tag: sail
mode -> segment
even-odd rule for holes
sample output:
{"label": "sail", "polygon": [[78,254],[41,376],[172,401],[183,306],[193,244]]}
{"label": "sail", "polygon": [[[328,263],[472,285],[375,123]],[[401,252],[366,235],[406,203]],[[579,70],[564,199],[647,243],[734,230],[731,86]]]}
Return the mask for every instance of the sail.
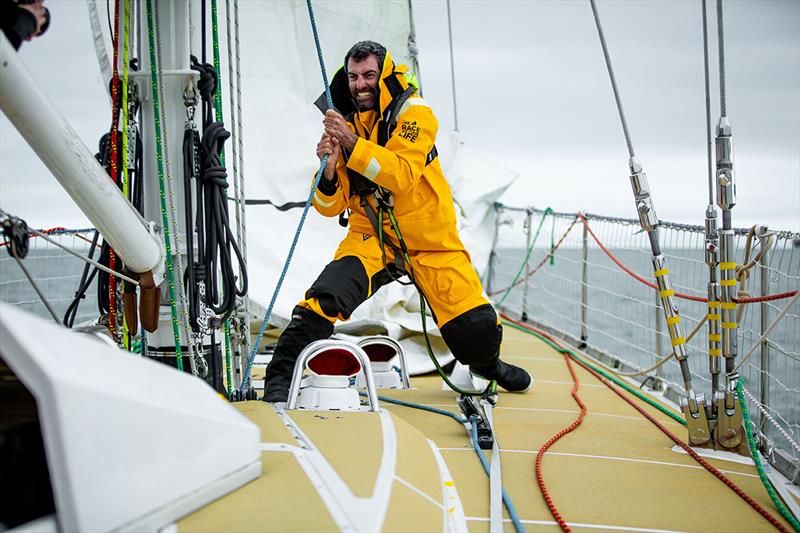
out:
{"label": "sail", "polygon": [[[240,5],[240,30],[246,197],[253,199],[268,199],[277,204],[305,200],[319,161],[313,152],[322,132],[321,115],[312,102],[323,92],[323,83],[305,1],[290,2],[245,2]],[[505,190],[517,174],[485,159],[465,147],[457,135],[439,131],[437,144],[442,164],[454,193],[462,238],[480,272],[487,266],[493,227],[493,203]],[[404,0],[380,2],[314,2],[314,12],[329,79],[341,65],[346,52],[357,40],[374,40],[385,45],[397,62],[413,65],[414,59],[409,49],[410,25],[408,3]],[[251,276],[250,295],[254,314],[260,316],[269,304],[294,235],[302,209],[280,212],[270,205],[250,205],[246,212],[248,265]],[[330,259],[346,231],[334,218],[323,218],[311,208],[270,321],[279,328],[287,325],[291,310]],[[383,330],[396,337],[407,337],[421,328],[417,297],[413,290],[394,284],[383,288],[354,314],[350,322],[339,326],[338,331]],[[413,365],[416,370],[428,370],[428,365]]]}

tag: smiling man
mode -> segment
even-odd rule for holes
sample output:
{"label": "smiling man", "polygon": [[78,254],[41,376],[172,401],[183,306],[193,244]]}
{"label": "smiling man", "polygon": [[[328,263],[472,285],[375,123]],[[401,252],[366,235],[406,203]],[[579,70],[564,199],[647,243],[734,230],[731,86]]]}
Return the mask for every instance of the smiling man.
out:
{"label": "smiling man", "polygon": [[341,218],[349,210],[349,232],[329,263],[293,311],[292,320],[280,338],[266,373],[264,401],[286,402],[293,366],[301,350],[313,341],[331,336],[336,320],[348,320],[355,309],[383,286],[406,276],[421,290],[444,339],[456,359],[484,378],[493,379],[507,391],[522,392],[531,387],[531,376],[524,370],[498,359],[503,330],[457,233],[453,197],[438,159],[435,145],[438,123],[431,109],[419,95],[415,78],[405,65],[395,65],[384,46],[368,40],[355,44],[345,57],[344,67],[337,72],[330,85],[335,109],[326,109],[323,123],[325,130],[315,152],[320,159],[329,155],[323,176],[312,202],[321,215]]}

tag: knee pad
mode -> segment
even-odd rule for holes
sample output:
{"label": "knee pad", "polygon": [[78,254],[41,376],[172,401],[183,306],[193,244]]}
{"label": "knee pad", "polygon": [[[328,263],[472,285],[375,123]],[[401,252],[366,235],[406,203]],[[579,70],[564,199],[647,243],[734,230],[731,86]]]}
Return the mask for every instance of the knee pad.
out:
{"label": "knee pad", "polygon": [[499,351],[502,338],[502,327],[497,321],[497,316],[491,304],[482,304],[450,320],[440,328],[444,340],[457,360],[464,365],[479,364],[485,364],[496,360],[499,356]]}

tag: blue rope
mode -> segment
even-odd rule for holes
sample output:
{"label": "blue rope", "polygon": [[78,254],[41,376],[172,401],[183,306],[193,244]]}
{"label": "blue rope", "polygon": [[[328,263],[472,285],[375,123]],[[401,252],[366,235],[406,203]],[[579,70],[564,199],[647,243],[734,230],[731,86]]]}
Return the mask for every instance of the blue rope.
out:
{"label": "blue rope", "polygon": [[[470,417],[470,423],[472,427],[471,432],[471,438],[473,447],[478,455],[484,470],[487,476],[490,476],[490,468],[487,460],[477,441],[477,426],[475,417],[474,415]],[[502,488],[502,498],[515,529],[517,533],[524,532],[525,530],[521,522],[514,505],[504,488]]]}
{"label": "blue rope", "polygon": [[[259,330],[258,335],[248,359],[247,366],[241,383],[240,392],[243,393],[250,376],[253,363],[263,337],[267,325],[290,264],[303,226],[314,195],[321,179],[329,156],[325,154],[322,159],[311,190],[304,207],[302,214],[279,279]],[[314,16],[311,1],[307,0],[307,4],[322,75],[328,107],[333,108],[332,100]]]}
{"label": "blue rope", "polygon": [[[467,419],[451,412],[433,407],[392,398],[384,396],[378,396],[378,400],[406,407],[413,408],[447,416],[453,419],[460,424],[467,424]],[[363,396],[367,396],[366,392],[359,392],[359,395]]]}

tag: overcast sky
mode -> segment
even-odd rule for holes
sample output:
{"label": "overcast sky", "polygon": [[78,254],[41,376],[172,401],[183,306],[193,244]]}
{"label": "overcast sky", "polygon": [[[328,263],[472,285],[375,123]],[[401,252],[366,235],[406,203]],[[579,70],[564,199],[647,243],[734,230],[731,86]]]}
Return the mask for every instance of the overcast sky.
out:
{"label": "overcast sky", "polygon": [[[532,205],[564,211],[584,210],[618,216],[635,217],[627,167],[627,153],[588,0],[538,1],[453,1],[452,14],[459,127],[467,146],[522,174],[505,199],[510,205]],[[701,10],[699,0],[598,1],[636,153],[649,177],[658,215],[663,219],[701,225],[707,199]],[[728,113],[733,127],[738,199],[733,216],[735,226],[765,223],[777,229],[800,229],[800,0],[732,0],[724,3]],[[95,59],[85,4],[82,0],[47,0],[54,22],[45,37],[23,45],[20,54],[35,76],[46,81],[47,90],[77,132],[94,151],[98,136],[108,128],[107,100]],[[89,224],[2,116],[0,120],[0,207],[25,217],[32,226],[83,226]],[[425,97],[440,118],[440,133],[454,127],[450,74],[446,3],[432,0],[413,2]],[[713,2],[708,3],[712,40],[712,120],[719,118],[715,15]]]}

